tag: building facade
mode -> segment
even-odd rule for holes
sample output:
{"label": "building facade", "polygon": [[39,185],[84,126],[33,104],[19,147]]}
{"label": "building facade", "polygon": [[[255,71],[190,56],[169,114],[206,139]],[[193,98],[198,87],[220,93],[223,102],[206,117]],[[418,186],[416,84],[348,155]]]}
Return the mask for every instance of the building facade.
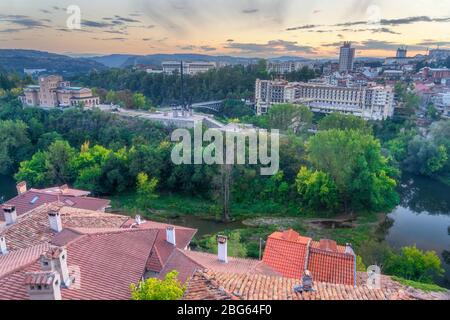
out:
{"label": "building facade", "polygon": [[[217,67],[216,62],[183,62],[183,73],[187,75],[195,75],[201,73],[206,72]],[[181,62],[177,61],[168,61],[162,63],[163,73],[170,74],[177,73],[181,73]]]}
{"label": "building facade", "polygon": [[27,86],[24,90],[23,103],[29,106],[58,107],[58,106],[65,107],[81,105],[89,107],[93,107],[100,104],[100,98],[95,96],[94,97],[91,89],[79,87],[74,87],[70,85],[70,82],[64,81],[61,76],[50,75],[52,76],[42,77],[39,78],[39,85],[35,85]]}
{"label": "building facade", "polygon": [[311,65],[305,62],[297,61],[268,61],[267,66],[267,70],[269,73],[280,74],[285,74],[300,70],[304,67],[309,67],[307,66]]}
{"label": "building facade", "polygon": [[351,42],[345,42],[343,46],[340,48],[339,69],[340,72],[349,72],[353,70],[356,49],[351,47]]}
{"label": "building facade", "polygon": [[394,91],[392,87],[386,86],[370,86],[366,87],[362,86],[348,87],[335,86],[321,83],[290,83],[286,81],[257,80],[255,92],[256,109],[258,116],[267,113],[270,107],[275,104],[286,103],[302,104],[308,106],[313,112],[326,113],[338,112],[353,115],[372,120],[383,120],[392,117],[394,110]]}

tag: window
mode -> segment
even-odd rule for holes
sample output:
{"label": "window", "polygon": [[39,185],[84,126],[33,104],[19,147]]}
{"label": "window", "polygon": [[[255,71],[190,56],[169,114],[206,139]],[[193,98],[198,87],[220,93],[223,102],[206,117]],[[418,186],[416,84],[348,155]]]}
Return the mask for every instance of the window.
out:
{"label": "window", "polygon": [[39,198],[39,196],[37,196],[33,197],[33,198],[30,202],[30,204],[34,205],[37,201]]}

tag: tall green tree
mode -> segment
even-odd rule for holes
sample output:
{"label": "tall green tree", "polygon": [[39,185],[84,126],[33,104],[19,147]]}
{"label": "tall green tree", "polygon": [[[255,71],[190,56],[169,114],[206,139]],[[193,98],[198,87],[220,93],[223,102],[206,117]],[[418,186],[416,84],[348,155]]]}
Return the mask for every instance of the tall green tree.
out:
{"label": "tall green tree", "polygon": [[31,150],[30,145],[30,141],[27,130],[28,128],[26,124],[20,120],[18,121],[7,120],[5,121],[0,121],[0,174],[10,174],[16,170],[20,162],[28,156]]}
{"label": "tall green tree", "polygon": [[339,113],[333,113],[323,118],[319,121],[318,126],[319,130],[328,130],[332,129],[349,130],[358,130],[364,133],[368,134],[372,134],[372,128],[370,124],[365,120],[359,117],[351,115],[346,115]]}
{"label": "tall green tree", "polygon": [[441,265],[441,261],[435,251],[429,251],[425,252],[419,249],[415,246],[405,247],[401,249],[399,254],[391,254],[387,260],[384,269],[387,274],[395,275],[405,279],[410,280],[427,283],[432,283],[435,278],[443,275],[444,271]]}
{"label": "tall green tree", "polygon": [[72,182],[74,178],[75,172],[74,163],[76,155],[76,150],[70,146],[68,142],[66,141],[57,140],[49,146],[45,163],[46,168],[49,181],[54,184],[63,184]]}
{"label": "tall green tree", "polygon": [[349,130],[345,131],[334,129],[320,132],[309,140],[307,150],[309,159],[315,168],[330,175],[336,185],[339,196],[342,200],[345,212],[363,209],[375,211],[391,209],[398,201],[398,196],[395,190],[396,182],[394,178],[395,170],[389,164],[387,159],[382,155],[380,142],[372,136],[356,130]]}
{"label": "tall green tree", "polygon": [[297,133],[306,128],[312,123],[313,114],[308,107],[304,106],[297,105],[291,104],[278,104],[273,106],[269,109],[268,116],[269,126],[274,129],[277,129],[285,131],[291,130],[292,132]]}

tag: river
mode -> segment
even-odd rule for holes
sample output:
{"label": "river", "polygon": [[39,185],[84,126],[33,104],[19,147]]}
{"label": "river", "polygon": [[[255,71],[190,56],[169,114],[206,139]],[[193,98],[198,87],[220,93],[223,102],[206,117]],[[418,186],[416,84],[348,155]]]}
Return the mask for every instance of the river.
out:
{"label": "river", "polygon": [[[399,190],[401,197],[401,203],[389,216],[391,219],[391,225],[385,232],[385,239],[392,247],[398,247],[414,245],[423,250],[433,250],[437,252],[441,258],[446,274],[446,278],[450,279],[450,265],[445,263],[443,257],[444,250],[450,251],[450,187],[437,181],[422,177],[407,175],[403,177]],[[173,222],[195,228],[199,229],[199,234],[210,234],[222,231],[224,226],[219,222],[210,221],[191,216],[187,216]],[[16,194],[15,183],[11,177],[0,176],[0,199],[9,199]],[[240,222],[237,222],[227,225],[227,229],[242,228],[243,226]],[[442,285],[450,286],[448,280]]]}

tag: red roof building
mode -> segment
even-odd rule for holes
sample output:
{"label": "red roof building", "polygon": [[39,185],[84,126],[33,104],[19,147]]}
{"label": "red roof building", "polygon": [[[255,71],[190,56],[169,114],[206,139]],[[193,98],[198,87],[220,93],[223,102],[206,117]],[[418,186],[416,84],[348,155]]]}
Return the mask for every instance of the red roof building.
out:
{"label": "red roof building", "polygon": [[[110,201],[105,199],[89,197],[90,192],[76,189],[71,189],[66,185],[45,189],[31,189],[27,190],[25,182],[22,182],[17,185],[18,195],[12,199],[4,203],[4,205],[15,206],[17,216],[20,216],[44,204],[59,202],[63,203],[65,206],[70,207],[95,211],[103,211],[110,206]],[[0,224],[6,220],[3,213],[3,210],[0,210]]]}
{"label": "red roof building", "polygon": [[310,238],[301,236],[296,232],[292,230],[282,232],[276,232],[269,236],[264,253],[263,260],[265,264],[281,274],[285,277],[299,279],[303,276],[305,270],[309,270],[315,281],[349,285],[355,285],[356,281],[356,256],[350,246],[340,246],[331,240],[323,240],[316,242]]}

